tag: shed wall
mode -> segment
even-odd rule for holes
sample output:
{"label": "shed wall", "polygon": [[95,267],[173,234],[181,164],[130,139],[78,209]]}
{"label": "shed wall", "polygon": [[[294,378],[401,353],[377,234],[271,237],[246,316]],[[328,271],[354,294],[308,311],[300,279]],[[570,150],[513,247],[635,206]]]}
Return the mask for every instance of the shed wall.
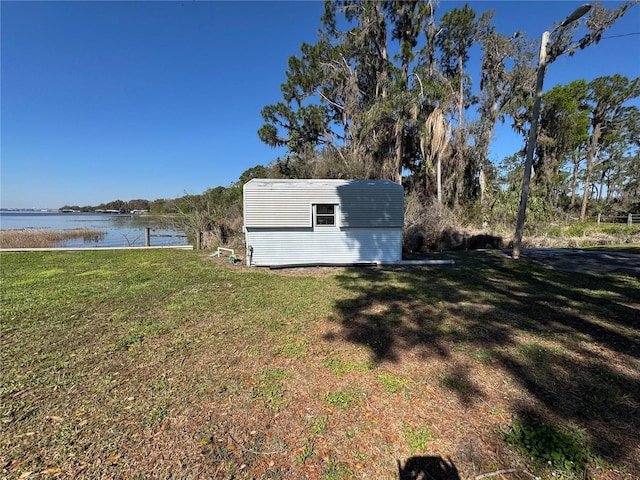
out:
{"label": "shed wall", "polygon": [[403,202],[403,191],[401,186],[391,182],[377,181],[315,181],[311,180],[289,181],[252,180],[244,186],[244,226],[256,228],[306,228],[312,226],[312,204],[340,204],[340,226],[347,227],[370,228],[375,227],[402,228],[404,219]]}
{"label": "shed wall", "polygon": [[247,246],[252,248],[253,252],[250,258],[251,264],[259,266],[269,266],[289,264],[340,263],[374,262],[396,262],[401,260],[402,236],[401,229],[362,228],[354,229],[344,229],[332,228],[319,231],[311,229],[283,229],[247,228],[246,233]]}
{"label": "shed wall", "polygon": [[366,227],[403,228],[404,216],[403,191],[398,184],[399,189],[381,188],[356,188],[345,186],[337,189],[340,200],[340,225],[347,227]]}

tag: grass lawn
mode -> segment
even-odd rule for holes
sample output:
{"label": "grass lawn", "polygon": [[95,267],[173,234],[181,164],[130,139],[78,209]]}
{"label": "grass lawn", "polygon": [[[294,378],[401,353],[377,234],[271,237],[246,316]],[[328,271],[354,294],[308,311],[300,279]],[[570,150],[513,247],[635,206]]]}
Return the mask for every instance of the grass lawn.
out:
{"label": "grass lawn", "polygon": [[531,479],[531,472],[544,478],[639,478],[640,470],[640,278],[560,272],[486,252],[457,254],[455,266],[384,269],[320,269],[272,271],[232,265],[199,252],[179,250],[123,251],[4,253],[0,258],[2,288],[0,369],[0,470],[3,477],[294,479],[464,479],[499,470],[513,470],[490,479]]}

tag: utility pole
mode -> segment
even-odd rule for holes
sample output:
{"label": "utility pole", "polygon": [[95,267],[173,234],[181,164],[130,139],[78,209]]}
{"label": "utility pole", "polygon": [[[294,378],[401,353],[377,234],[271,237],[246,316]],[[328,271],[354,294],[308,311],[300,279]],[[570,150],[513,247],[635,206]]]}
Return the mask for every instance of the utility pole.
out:
{"label": "utility pole", "polygon": [[[521,194],[521,198],[513,241],[512,258],[517,260],[520,255],[524,225],[526,217],[526,210],[529,193],[533,158],[536,146],[538,125],[544,77],[546,72],[547,64],[547,48],[550,32],[546,31],[542,35],[538,63],[535,90],[535,96],[528,140],[527,145],[523,180]],[[579,7],[560,24],[556,28],[563,28],[577,20],[587,13],[591,8],[591,4],[586,4]]]}

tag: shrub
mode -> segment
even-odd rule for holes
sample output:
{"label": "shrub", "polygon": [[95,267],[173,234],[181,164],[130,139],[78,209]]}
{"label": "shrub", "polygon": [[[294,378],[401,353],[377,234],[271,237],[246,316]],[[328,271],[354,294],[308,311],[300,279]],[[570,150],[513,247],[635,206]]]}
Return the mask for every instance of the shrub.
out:
{"label": "shrub", "polygon": [[405,200],[405,227],[403,233],[403,250],[410,252],[418,252],[424,249],[433,250],[437,250],[441,249],[441,241],[443,234],[447,229],[460,230],[458,222],[453,212],[445,206],[437,203],[436,199],[428,199],[426,202],[415,192],[408,195]]}
{"label": "shrub", "polygon": [[584,430],[577,428],[570,428],[553,425],[544,422],[534,416],[517,417],[510,425],[505,435],[506,441],[520,453],[527,456],[542,468],[551,468],[556,471],[569,475],[585,471],[587,463],[595,457],[590,452],[586,443],[586,435]]}

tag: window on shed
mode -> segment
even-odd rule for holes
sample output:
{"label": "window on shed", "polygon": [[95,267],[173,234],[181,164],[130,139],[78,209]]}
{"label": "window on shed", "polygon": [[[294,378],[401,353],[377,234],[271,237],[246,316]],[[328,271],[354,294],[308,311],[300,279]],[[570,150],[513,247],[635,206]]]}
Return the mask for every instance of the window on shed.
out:
{"label": "window on shed", "polygon": [[331,204],[317,204],[315,207],[315,225],[323,226],[333,226],[336,224],[335,219],[335,205]]}

